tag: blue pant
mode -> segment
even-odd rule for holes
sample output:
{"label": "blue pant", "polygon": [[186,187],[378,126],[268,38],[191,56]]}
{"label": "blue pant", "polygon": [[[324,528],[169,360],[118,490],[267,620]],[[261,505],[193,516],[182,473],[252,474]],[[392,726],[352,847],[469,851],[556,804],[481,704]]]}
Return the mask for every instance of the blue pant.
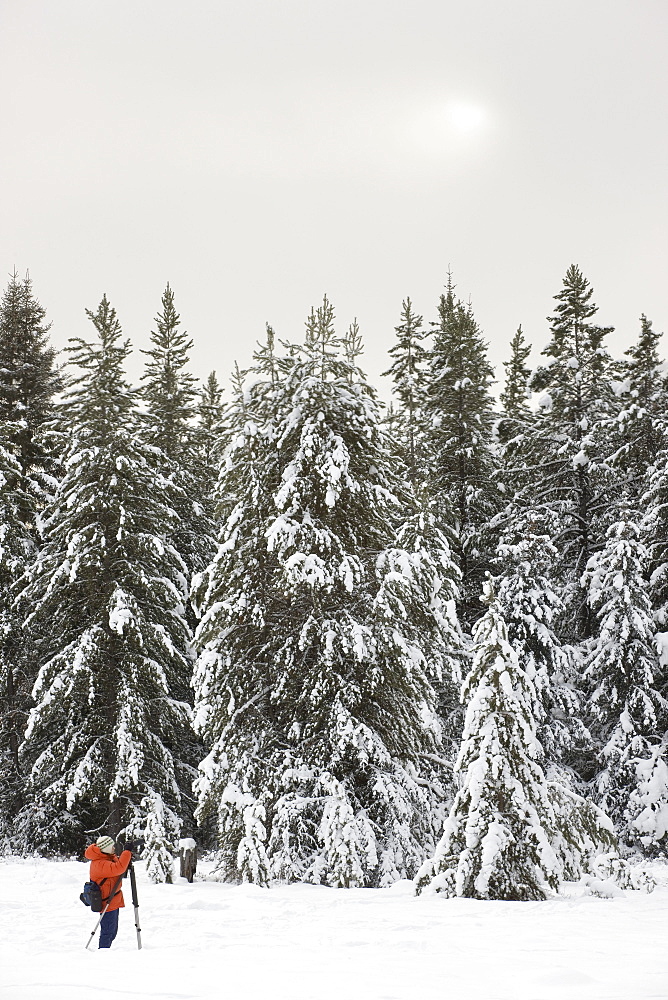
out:
{"label": "blue pant", "polygon": [[100,928],[99,949],[110,947],[117,934],[118,929],[119,909],[106,912],[101,920]]}

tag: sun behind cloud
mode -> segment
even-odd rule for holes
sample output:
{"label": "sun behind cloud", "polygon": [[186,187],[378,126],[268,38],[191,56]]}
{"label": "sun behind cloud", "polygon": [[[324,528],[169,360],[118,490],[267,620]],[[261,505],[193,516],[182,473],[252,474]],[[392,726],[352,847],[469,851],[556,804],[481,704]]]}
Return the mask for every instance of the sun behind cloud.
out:
{"label": "sun behind cloud", "polygon": [[487,144],[484,140],[493,132],[492,116],[484,104],[462,98],[427,102],[417,111],[413,109],[408,127],[414,153],[421,158],[443,162],[447,160],[453,164],[462,164],[472,155],[479,155]]}
{"label": "sun behind cloud", "polygon": [[487,115],[484,108],[479,105],[466,102],[456,101],[449,104],[446,108],[445,116],[454,129],[463,133],[471,133],[480,131],[487,124]]}

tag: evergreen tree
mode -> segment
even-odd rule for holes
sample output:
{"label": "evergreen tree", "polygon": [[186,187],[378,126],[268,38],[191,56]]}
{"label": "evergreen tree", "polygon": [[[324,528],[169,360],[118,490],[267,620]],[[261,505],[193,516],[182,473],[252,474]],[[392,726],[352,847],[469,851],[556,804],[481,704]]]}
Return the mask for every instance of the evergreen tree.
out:
{"label": "evergreen tree", "polygon": [[390,401],[381,416],[381,428],[388,442],[387,446],[395,469],[401,470],[405,478],[409,479],[406,461],[407,452],[406,445],[407,437],[405,416],[402,409],[396,406],[394,402]]}
{"label": "evergreen tree", "polygon": [[181,328],[180,317],[175,308],[173,292],[168,283],[161,299],[162,310],[155,318],[156,329],[151,333],[152,349],[142,352],[149,358],[142,379],[143,384],[142,395],[147,404],[147,438],[150,443],[161,450],[169,459],[188,465],[192,443],[192,434],[190,423],[195,413],[195,401],[197,394],[196,380],[186,369],[193,342]]}
{"label": "evergreen tree", "polygon": [[498,603],[507,626],[509,642],[518,658],[520,667],[532,683],[536,696],[532,709],[543,754],[540,761],[551,777],[571,788],[577,783],[577,775],[587,769],[591,755],[591,737],[582,720],[583,706],[578,687],[578,661],[576,651],[561,644],[554,630],[564,610],[553,571],[558,562],[557,551],[551,539],[555,519],[548,517],[543,525],[534,514],[519,519],[501,537],[497,557],[500,574],[497,580]]}
{"label": "evergreen tree", "polygon": [[0,712],[0,849],[10,836],[12,820],[22,803],[23,781],[19,760],[19,748],[29,707],[29,694],[32,682],[29,652],[21,635],[20,622],[14,607],[15,588],[20,577],[34,557],[34,543],[24,518],[30,504],[20,488],[23,481],[21,466],[12,449],[3,444],[17,438],[19,432],[6,423],[0,426]]}
{"label": "evergreen tree", "polygon": [[560,780],[548,782],[548,797],[553,809],[554,821],[552,845],[559,860],[563,881],[576,881],[589,874],[599,856],[617,857],[618,845],[613,824],[610,818],[594,803],[575,792]]}
{"label": "evergreen tree", "polygon": [[7,822],[0,821],[0,835],[9,835],[9,821],[14,817],[23,797],[23,778],[18,758],[18,750],[30,704],[29,692],[34,681],[33,655],[28,637],[22,632],[13,606],[14,588],[21,573],[33,557],[37,518],[55,484],[54,475],[58,468],[51,425],[54,414],[54,396],[63,386],[55,362],[55,351],[49,345],[45,311],[34,296],[29,275],[22,279],[14,272],[0,303],[0,685],[2,692],[0,704],[0,810]]}
{"label": "evergreen tree", "polygon": [[363,339],[360,332],[358,323],[356,318],[355,318],[342,339],[342,349],[349,366],[348,382],[351,386],[354,381],[354,375],[355,369],[358,365],[358,360],[364,352]]}
{"label": "evergreen tree", "polygon": [[531,351],[531,345],[526,342],[521,325],[511,341],[511,357],[504,365],[506,376],[504,389],[500,396],[502,414],[496,423],[495,431],[499,447],[498,454],[500,467],[497,473],[497,482],[500,491],[510,507],[501,518],[501,523],[506,522],[516,508],[517,498],[531,481],[535,459],[533,452],[533,429],[534,417],[529,405],[531,372],[526,363]]}
{"label": "evergreen tree", "polygon": [[648,551],[650,575],[649,582],[649,593],[654,616],[658,626],[665,629],[668,625],[668,450],[663,450],[647,470],[648,487],[641,500],[641,507],[645,512],[641,523],[642,529],[642,539]]}
{"label": "evergreen tree", "polygon": [[623,370],[625,380],[621,411],[614,414],[609,432],[614,449],[611,461],[616,471],[616,482],[619,487],[619,469],[625,476],[623,495],[628,502],[636,503],[648,487],[647,475],[657,456],[666,446],[666,409],[668,405],[668,394],[658,349],[661,334],[653,330],[651,321],[642,314],[640,334],[637,343],[625,352],[629,359]]}
{"label": "evergreen tree", "polygon": [[635,784],[630,793],[626,814],[628,820],[629,838],[635,843],[639,843],[646,854],[665,856],[668,848],[668,757],[666,751],[667,738],[664,733],[662,740],[651,746],[648,754],[635,761]]}
{"label": "evergreen tree", "polygon": [[[432,842],[437,802],[445,798],[435,700],[428,673],[452,669],[447,654],[455,625],[439,595],[449,593],[440,576],[446,571],[423,553],[419,538],[425,522],[407,520],[380,432],[378,402],[359,369],[341,354],[329,301],[308,317],[305,346],[287,345],[287,354],[264,365],[237,406],[236,424],[219,485],[222,496],[236,499],[223,526],[218,553],[196,590],[203,616],[197,640],[201,652],[195,676],[198,723],[211,749],[199,783],[200,814],[217,813],[224,876],[261,882],[271,878],[312,881],[344,886],[386,884],[415,869],[423,842]],[[432,664],[422,651],[425,633],[433,641]]]}
{"label": "evergreen tree", "polygon": [[227,442],[228,430],[225,419],[226,408],[222,400],[223,390],[218,381],[216,373],[212,371],[200,391],[197,406],[197,423],[193,437],[195,452],[196,474],[207,511],[212,507],[213,495],[217,480],[222,456]]}
{"label": "evergreen tree", "polygon": [[54,488],[57,463],[52,436],[47,432],[54,415],[54,397],[62,388],[62,379],[55,363],[55,351],[48,343],[49,325],[45,323],[46,312],[34,296],[30,276],[20,279],[14,272],[0,304],[0,417],[10,435],[9,444],[20,465],[22,480],[21,491],[25,508],[22,515],[34,532],[36,517]]}
{"label": "evergreen tree", "polygon": [[215,495],[217,518],[221,524],[218,549],[209,567],[193,579],[193,603],[201,619],[195,640],[200,651],[193,678],[195,693],[195,727],[211,751],[201,766],[196,788],[199,800],[198,821],[216,825],[221,866],[226,875],[264,884],[268,880],[264,797],[256,791],[273,778],[263,756],[273,737],[272,711],[269,696],[272,689],[272,641],[289,609],[285,601],[277,600],[270,585],[276,561],[266,548],[266,529],[273,511],[273,496],[278,478],[276,452],[272,445],[265,412],[272,407],[272,383],[257,379],[246,389],[243,374],[237,366],[232,379],[233,399],[229,415],[231,436],[224,454]]}
{"label": "evergreen tree", "polygon": [[637,788],[637,761],[647,757],[661,725],[665,730],[666,704],[659,689],[661,682],[650,602],[643,574],[649,558],[646,549],[639,539],[639,526],[631,520],[627,519],[611,526],[607,533],[606,547],[590,559],[586,575],[590,603],[598,618],[598,637],[591,645],[586,671],[591,689],[590,707],[592,732],[598,743],[601,768],[596,779],[599,803],[612,819],[622,839],[628,841],[633,838],[627,813],[630,797]]}
{"label": "evergreen tree", "polygon": [[668,623],[668,544],[667,540],[668,498],[668,454],[664,448],[647,470],[648,488],[640,502],[645,514],[640,523],[642,541],[646,549],[650,572],[647,591],[653,615],[656,645],[659,652],[654,689],[662,697],[658,704],[657,725],[645,751],[634,759],[635,781],[630,782],[630,795],[625,817],[628,822],[629,839],[634,843],[640,843],[644,851],[651,854],[665,852],[668,841],[668,763],[666,759],[666,732],[668,725],[668,675],[666,668],[668,661],[665,629]]}
{"label": "evergreen tree", "polygon": [[550,318],[552,337],[544,352],[551,362],[534,373],[532,389],[543,392],[535,422],[533,449],[537,474],[527,486],[529,506],[537,503],[556,512],[560,517],[559,550],[569,582],[568,602],[570,618],[568,629],[573,638],[582,639],[591,635],[593,624],[581,578],[590,556],[602,539],[601,519],[606,509],[608,483],[602,467],[601,422],[611,411],[610,358],[602,344],[610,329],[592,324],[597,308],[592,301],[593,290],[577,266],[573,265],[567,270],[561,291],[555,297],[557,304],[554,316]]}
{"label": "evergreen tree", "polygon": [[446,294],[440,297],[437,322],[432,324],[434,337],[430,355],[424,406],[428,424],[430,464],[430,487],[432,494],[449,500],[455,520],[457,556],[462,574],[462,593],[460,613],[464,622],[473,622],[479,614],[478,597],[482,580],[490,562],[492,543],[484,531],[498,507],[499,498],[494,481],[494,466],[491,455],[492,401],[489,388],[493,378],[493,370],[487,358],[487,349],[470,308],[455,300],[453,286],[450,279]]}
{"label": "evergreen tree", "polygon": [[423,402],[425,383],[425,369],[427,357],[423,342],[428,333],[423,327],[423,317],[414,313],[411,299],[407,298],[402,304],[401,322],[396,328],[397,339],[389,351],[394,360],[389,369],[382,374],[392,377],[394,393],[400,404],[401,425],[405,428],[404,457],[410,479],[414,485],[424,479],[424,428]]}
{"label": "evergreen tree", "polygon": [[511,342],[511,358],[503,364],[506,374],[504,389],[500,396],[500,400],[505,417],[510,421],[514,420],[518,421],[525,420],[530,412],[528,402],[530,395],[530,387],[531,371],[526,364],[531,352],[531,345],[527,343],[520,324]]}
{"label": "evergreen tree", "polygon": [[456,768],[463,778],[433,859],[424,864],[417,877],[418,893],[426,888],[452,896],[513,900],[544,899],[559,884],[560,864],[551,844],[555,822],[545,777],[539,762],[541,755],[533,714],[536,692],[509,641],[501,607],[488,583],[486,587],[487,612],[474,629],[474,663],[462,691],[462,698],[468,700],[463,741]]}
{"label": "evergreen tree", "polygon": [[195,414],[196,380],[186,369],[192,342],[180,328],[181,320],[175,309],[173,292],[168,284],[162,297],[162,310],[155,319],[156,329],[151,335],[152,350],[144,352],[149,358],[143,378],[142,395],[147,405],[144,433],[149,443],[161,453],[160,463],[166,480],[172,485],[169,501],[179,515],[172,540],[191,574],[204,568],[213,554],[215,529],[205,512],[205,498],[196,475],[195,437],[192,421]]}
{"label": "evergreen tree", "polygon": [[459,695],[463,670],[469,658],[456,612],[461,576],[453,556],[452,533],[443,527],[445,519],[435,511],[436,505],[418,492],[416,513],[408,517],[398,532],[393,546],[381,555],[379,564],[391,571],[393,562],[397,571],[390,579],[410,578],[412,591],[408,587],[395,612],[416,627],[413,638],[425,657],[428,675],[437,696],[438,714],[442,724],[441,740],[448,764],[455,759],[460,740],[463,721]]}
{"label": "evergreen tree", "polygon": [[71,358],[80,371],[64,409],[72,431],[65,476],[44,517],[44,546],[21,598],[29,612],[26,624],[36,643],[39,669],[22,757],[30,772],[31,799],[20,817],[25,843],[32,848],[71,850],[79,847],[84,834],[107,828],[113,837],[148,834],[149,864],[155,878],[171,879],[171,871],[153,857],[164,841],[174,843],[180,830],[191,773],[189,706],[175,697],[189,671],[189,633],[185,618],[185,565],[168,540],[178,516],[165,500],[174,490],[155,466],[155,450],[144,447],[138,437],[133,395],[122,371],[130,347],[105,296],[95,313],[87,311],[99,337],[93,344],[80,339],[72,341]]}

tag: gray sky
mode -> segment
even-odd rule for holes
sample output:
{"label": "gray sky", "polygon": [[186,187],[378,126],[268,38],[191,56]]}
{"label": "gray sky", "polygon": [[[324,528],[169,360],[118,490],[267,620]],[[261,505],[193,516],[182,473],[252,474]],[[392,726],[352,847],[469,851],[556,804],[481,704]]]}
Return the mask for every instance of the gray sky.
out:
{"label": "gray sky", "polygon": [[308,310],[328,292],[342,332],[356,315],[367,345],[363,363],[374,379],[385,366],[405,295],[430,320],[451,263],[459,295],[471,301],[498,370],[519,322],[538,352],[546,343],[548,315],[568,264],[578,263],[594,287],[600,322],[617,327],[609,345],[619,353],[636,338],[642,311],[661,329],[668,327],[667,240],[668,4],[663,0],[251,0],[226,1],[0,0],[0,264],[3,288],[10,271],[30,269],[37,296],[48,311],[55,343],[94,332],[84,313],[107,293],[136,348],[145,347],[164,286],[170,281],[186,329],[195,340],[192,368],[201,377],[213,368],[226,378],[235,357],[244,366],[269,320],[282,338],[300,338]]}

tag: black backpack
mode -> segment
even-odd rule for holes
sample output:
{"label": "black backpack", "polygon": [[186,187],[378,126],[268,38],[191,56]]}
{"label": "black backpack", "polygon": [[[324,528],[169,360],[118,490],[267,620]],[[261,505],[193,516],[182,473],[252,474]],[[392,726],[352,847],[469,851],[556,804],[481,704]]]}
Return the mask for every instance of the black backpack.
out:
{"label": "black backpack", "polygon": [[89,881],[85,883],[83,892],[80,894],[79,898],[85,905],[90,907],[92,911],[97,913],[102,912],[103,908],[101,885],[93,881]]}

